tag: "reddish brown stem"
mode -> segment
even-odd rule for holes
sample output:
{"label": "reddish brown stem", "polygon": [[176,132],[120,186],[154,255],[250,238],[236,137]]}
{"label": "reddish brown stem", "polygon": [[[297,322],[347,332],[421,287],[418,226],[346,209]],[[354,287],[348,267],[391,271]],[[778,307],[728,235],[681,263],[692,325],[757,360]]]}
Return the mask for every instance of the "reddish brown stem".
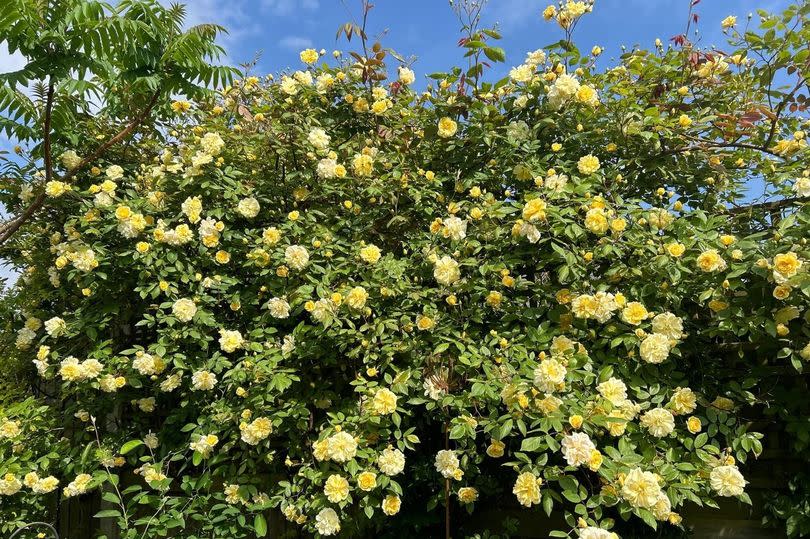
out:
{"label": "reddish brown stem", "polygon": [[[90,163],[94,162],[111,147],[120,142],[132,133],[148,116],[157,103],[161,90],[157,89],[145,109],[117,134],[99,147],[91,154],[85,158],[75,167],[67,172],[60,180],[67,182]],[[0,233],[0,244],[4,243],[43,206],[46,198],[45,192],[41,192],[29,206],[18,216],[5,225]],[[50,120],[53,101],[52,85],[49,89],[49,98],[46,106],[44,152],[46,181],[50,181],[52,173],[50,150]]]}
{"label": "reddish brown stem", "polygon": [[54,84],[52,80],[49,83],[46,104],[43,131],[43,147],[45,171],[46,182],[51,180],[53,174],[51,150],[51,135],[50,137],[54,91]]}
{"label": "reddish brown stem", "polygon": [[132,133],[137,127],[143,123],[157,103],[161,90],[157,89],[144,110],[129,123],[125,128],[112,138],[100,146],[90,155],[82,160],[77,166],[66,173],[61,181],[68,181],[86,166],[94,161],[104,153],[111,147],[120,142]]}

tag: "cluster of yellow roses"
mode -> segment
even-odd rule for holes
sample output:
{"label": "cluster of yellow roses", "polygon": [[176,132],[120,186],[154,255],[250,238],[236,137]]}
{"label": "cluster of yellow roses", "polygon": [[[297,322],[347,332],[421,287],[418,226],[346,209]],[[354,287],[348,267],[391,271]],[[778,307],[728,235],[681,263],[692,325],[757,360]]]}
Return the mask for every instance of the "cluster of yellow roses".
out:
{"label": "cluster of yellow roses", "polygon": [[[803,249],[796,245],[757,246],[755,242],[706,227],[703,213],[675,201],[667,188],[624,199],[628,169],[615,144],[569,142],[568,136],[601,139],[608,126],[589,132],[607,98],[586,68],[568,73],[557,52],[535,50],[493,91],[473,98],[455,90],[452,74],[420,94],[412,89],[415,72],[401,65],[396,83],[365,85],[362,68],[337,53],[338,66],[316,65],[325,52],[307,48],[299,57],[306,67],[278,78],[240,80],[213,101],[177,101],[170,145],[146,139],[135,145],[139,162],[118,161],[79,175],[72,185],[50,182],[44,190],[66,215],[49,229],[41,254],[49,266],[31,271],[59,300],[35,305],[17,334],[17,347],[31,355],[40,377],[57,380],[83,411],[116,402],[135,417],[121,432],[99,428],[98,446],[116,459],[124,439],[139,441],[150,451],[130,460],[149,487],[170,496],[169,483],[180,480],[169,460],[183,454],[192,476],[204,462],[222,479],[204,503],[223,501],[248,512],[277,506],[288,520],[324,536],[337,535],[355,503],[371,518],[377,509],[390,518],[400,513],[410,480],[453,491],[457,502],[468,506],[508,488],[520,505],[552,507],[558,490],[571,502],[586,487],[595,507],[615,506],[679,526],[678,508],[696,496],[745,496],[746,481],[726,446],[754,434],[726,429],[712,416],[717,409],[732,417],[736,403],[716,388],[698,388],[681,362],[700,352],[690,340],[728,314],[740,274],[769,283],[776,301],[800,302],[793,290],[806,286]],[[88,324],[106,328],[110,320],[93,318],[99,304],[141,329],[103,343],[83,337]],[[32,471],[0,479],[0,494],[15,494],[24,485],[44,494],[58,485]],[[592,8],[592,2],[570,1],[542,12],[568,31]],[[616,538],[601,511],[578,513],[581,539]],[[787,337],[801,307],[790,303],[773,315],[778,337]],[[76,473],[63,495],[77,496],[95,485],[88,474]],[[10,418],[0,423],[0,442],[20,439],[22,426]],[[509,473],[486,478],[488,460],[504,459]],[[82,162],[78,151],[66,149],[60,160],[67,169]],[[689,114],[665,120],[681,129],[695,128]],[[715,76],[729,68],[718,61],[694,76]],[[810,359],[810,343],[790,342],[804,360]],[[100,461],[74,463],[75,473],[101,465]],[[132,305],[109,306],[110,298],[133,297]],[[608,76],[630,81],[622,65]],[[257,486],[261,473],[274,479]],[[492,137],[475,134],[482,124]]]}

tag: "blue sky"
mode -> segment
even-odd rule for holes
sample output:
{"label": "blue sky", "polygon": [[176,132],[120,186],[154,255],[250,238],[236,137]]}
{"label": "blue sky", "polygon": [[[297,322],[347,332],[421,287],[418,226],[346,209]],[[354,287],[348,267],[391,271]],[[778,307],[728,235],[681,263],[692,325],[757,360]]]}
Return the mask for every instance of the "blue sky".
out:
{"label": "blue sky", "polygon": [[[360,0],[186,0],[189,25],[205,22],[216,22],[228,28],[230,33],[220,41],[227,51],[226,63],[236,64],[249,61],[261,50],[261,55],[256,72],[262,74],[300,68],[299,51],[308,47],[345,50],[359,45],[334,40],[337,28],[347,21],[360,19]],[[414,69],[418,78],[464,63],[463,52],[458,46],[459,24],[447,0],[377,0],[369,18],[368,35],[374,37],[381,35],[383,44],[406,57],[415,56]],[[597,44],[604,49],[602,63],[609,66],[620,53],[621,45],[651,47],[657,37],[665,41],[684,30],[690,0],[596,0],[594,11],[580,20],[574,40],[585,52]],[[562,34],[556,24],[544,22],[540,14],[549,2],[545,0],[490,0],[483,13],[484,25],[490,26],[497,22],[504,37],[500,44],[507,52],[507,63],[498,66],[491,75],[495,80],[505,75],[509,68],[522,62],[526,53],[559,40]],[[694,10],[700,17],[698,28],[702,45],[723,47],[724,41],[719,22],[728,15],[737,15],[740,24],[745,24],[748,13],[760,8],[772,11],[782,10],[790,0],[701,0]],[[0,42],[0,72],[12,71],[24,65],[22,58],[8,54],[5,45]],[[10,149],[11,142],[0,137],[0,149]],[[0,277],[12,274],[0,261]]]}
{"label": "blue sky", "polygon": [[[343,23],[360,17],[360,0],[189,0],[189,23],[214,20],[228,27],[232,33],[223,40],[231,61],[237,63],[250,60],[259,49],[263,52],[258,72],[275,72],[285,68],[300,68],[297,52],[306,47],[347,50],[345,39],[335,43],[335,31]],[[382,43],[405,56],[416,55],[415,71],[420,75],[444,70],[463,61],[462,52],[457,46],[459,24],[447,0],[376,0],[370,17],[369,36],[375,36],[385,32]],[[597,44],[605,49],[604,62],[621,53],[620,45],[650,47],[657,37],[665,41],[684,30],[690,0],[597,0],[593,13],[582,19],[574,39],[584,51]],[[503,75],[509,66],[521,63],[526,52],[559,40],[562,32],[555,24],[543,22],[540,12],[549,2],[541,0],[490,0],[483,14],[486,25],[498,22],[504,36],[501,45],[507,50],[507,62],[496,75]],[[734,13],[743,24],[747,14],[758,8],[778,11],[788,4],[788,0],[702,0],[695,8],[701,18],[698,25],[704,45],[723,45],[720,20]]]}
{"label": "blue sky", "polygon": [[[348,20],[360,18],[360,0],[185,0],[188,12],[187,23],[217,22],[230,30],[220,41],[227,51],[226,63],[237,64],[251,60],[258,51],[262,52],[256,72],[261,74],[301,68],[298,52],[304,48],[348,50],[358,45],[335,40],[336,29]],[[447,70],[454,65],[464,64],[463,50],[458,47],[459,24],[447,0],[373,0],[375,5],[370,17],[368,34],[372,37],[382,35],[382,43],[406,57],[415,56],[414,68],[418,79],[429,73]],[[621,52],[621,45],[651,47],[657,37],[665,41],[684,30],[690,0],[596,0],[593,13],[586,15],[578,25],[574,39],[585,52],[598,43],[604,50],[601,63],[609,66]],[[500,78],[513,66],[522,62],[526,53],[559,40],[563,34],[555,23],[542,21],[541,12],[549,0],[489,0],[484,12],[484,26],[498,25],[505,38],[499,43],[507,52],[507,62],[498,66],[490,76]],[[725,44],[719,22],[730,13],[736,15],[743,26],[748,13],[760,8],[772,11],[782,10],[790,0],[700,0],[695,10],[700,16],[698,27],[703,46]],[[21,57],[8,54],[5,44],[0,42],[0,73],[18,69],[25,63]],[[9,141],[0,138],[0,149],[9,149]],[[177,0],[159,0],[167,4]]]}

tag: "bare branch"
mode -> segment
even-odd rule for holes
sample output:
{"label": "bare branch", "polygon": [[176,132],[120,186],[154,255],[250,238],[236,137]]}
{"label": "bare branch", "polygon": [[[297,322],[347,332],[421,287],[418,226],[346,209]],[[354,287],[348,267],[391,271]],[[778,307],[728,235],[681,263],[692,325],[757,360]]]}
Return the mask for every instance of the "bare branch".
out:
{"label": "bare branch", "polygon": [[803,200],[797,197],[787,198],[777,200],[729,208],[725,211],[732,215],[736,215],[756,210],[774,211],[779,210],[801,203]]}
{"label": "bare branch", "polygon": [[763,148],[767,148],[770,144],[775,136],[780,116],[786,106],[796,93],[805,83],[808,80],[801,77],[789,94],[784,97],[775,110],[775,115],[772,121],[769,133],[767,138],[763,144]]}

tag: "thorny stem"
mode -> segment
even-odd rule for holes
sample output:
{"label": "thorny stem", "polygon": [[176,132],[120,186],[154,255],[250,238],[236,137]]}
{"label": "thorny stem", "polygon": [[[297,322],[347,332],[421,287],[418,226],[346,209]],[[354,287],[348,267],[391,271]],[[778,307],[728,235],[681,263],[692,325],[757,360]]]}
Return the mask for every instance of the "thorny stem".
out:
{"label": "thorny stem", "polygon": [[[121,510],[122,517],[124,520],[125,529],[129,529],[129,522],[126,508],[123,501],[123,497],[117,485],[117,482],[113,481],[109,467],[103,462],[102,463],[107,474],[108,480],[115,490],[118,500],[118,504]],[[93,429],[98,449],[102,451],[102,447],[99,436],[95,417],[91,417]]]}

